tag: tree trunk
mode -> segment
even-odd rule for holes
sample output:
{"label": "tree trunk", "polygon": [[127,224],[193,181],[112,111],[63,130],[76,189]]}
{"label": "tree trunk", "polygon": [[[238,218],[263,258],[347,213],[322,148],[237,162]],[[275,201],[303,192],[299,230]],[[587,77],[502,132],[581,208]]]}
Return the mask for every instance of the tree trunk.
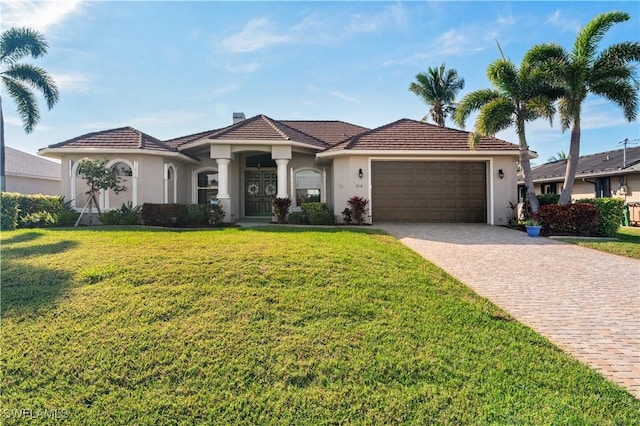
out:
{"label": "tree trunk", "polygon": [[5,160],[6,154],[5,150],[4,127],[4,122],[2,108],[2,100],[0,96],[0,191],[5,192],[6,190]]}
{"label": "tree trunk", "polygon": [[580,138],[581,134],[580,121],[580,116],[574,118],[571,136],[570,146],[568,154],[563,189],[559,200],[559,204],[569,204],[571,201],[573,187],[578,164],[580,148]]}
{"label": "tree trunk", "polygon": [[539,211],[539,202],[535,193],[535,189],[532,177],[529,155],[529,149],[524,130],[524,123],[519,128],[519,150],[520,164],[527,193],[527,198],[531,212],[535,214]]}

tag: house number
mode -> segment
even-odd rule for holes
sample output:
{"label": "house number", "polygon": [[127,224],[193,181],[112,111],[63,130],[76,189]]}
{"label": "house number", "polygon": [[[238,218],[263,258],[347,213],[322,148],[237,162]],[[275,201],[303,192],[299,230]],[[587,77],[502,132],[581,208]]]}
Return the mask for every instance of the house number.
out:
{"label": "house number", "polygon": [[361,184],[356,184],[356,188],[361,188],[364,186]]}

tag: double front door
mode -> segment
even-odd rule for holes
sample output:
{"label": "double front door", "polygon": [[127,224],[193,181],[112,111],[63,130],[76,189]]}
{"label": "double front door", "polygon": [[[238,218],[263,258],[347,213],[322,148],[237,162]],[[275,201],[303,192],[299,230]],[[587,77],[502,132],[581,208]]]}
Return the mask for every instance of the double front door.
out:
{"label": "double front door", "polygon": [[276,197],[277,191],[277,172],[274,170],[265,171],[261,170],[258,171],[245,171],[245,216],[272,216],[272,200]]}

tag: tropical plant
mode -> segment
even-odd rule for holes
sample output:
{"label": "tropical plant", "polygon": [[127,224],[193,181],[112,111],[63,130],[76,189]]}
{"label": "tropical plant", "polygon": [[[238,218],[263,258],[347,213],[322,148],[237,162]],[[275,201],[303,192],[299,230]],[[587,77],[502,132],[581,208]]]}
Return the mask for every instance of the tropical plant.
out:
{"label": "tropical plant", "polygon": [[365,198],[357,196],[352,196],[354,197],[349,198],[347,202],[349,204],[351,212],[350,217],[357,225],[362,225],[365,220],[365,215],[367,211],[367,205],[369,204],[369,200]]}
{"label": "tropical plant", "polygon": [[503,57],[490,64],[487,71],[487,75],[494,88],[477,90],[466,95],[459,104],[454,117],[455,123],[464,128],[466,120],[473,111],[479,110],[479,114],[476,120],[474,131],[469,134],[469,145],[474,149],[482,136],[491,136],[514,125],[519,139],[519,163],[521,167],[530,207],[532,213],[538,212],[539,206],[535,193],[529,156],[530,152],[525,133],[525,123],[540,118],[547,118],[550,124],[555,112],[554,101],[559,96],[559,92],[555,90],[546,82],[544,73],[523,61],[519,69],[509,60]]}
{"label": "tropical plant", "polygon": [[[25,133],[31,133],[40,119],[39,109],[32,89],[41,92],[50,110],[59,99],[59,93],[54,81],[43,68],[18,62],[25,57],[38,58],[46,53],[48,47],[44,35],[39,32],[26,28],[11,28],[0,35],[0,75],[2,83],[10,97],[15,101],[18,113],[22,120]],[[2,100],[0,96],[0,190],[6,191],[5,166],[5,155],[4,122],[2,108]]]}
{"label": "tropical plant", "polygon": [[547,162],[556,162],[562,160],[566,160],[567,158],[567,154],[562,150],[555,155],[551,156],[547,159]]}
{"label": "tropical plant", "polygon": [[410,83],[409,90],[422,99],[426,104],[431,106],[429,113],[434,122],[439,126],[444,127],[446,117],[454,113],[456,107],[454,101],[458,92],[464,88],[465,83],[464,79],[458,76],[457,70],[453,69],[445,70],[446,63],[439,67],[429,67],[427,73],[420,73],[416,75],[416,82]]}
{"label": "tropical plant", "polygon": [[273,207],[273,211],[276,217],[278,223],[285,223],[287,214],[291,205],[291,200],[288,198],[283,198],[275,197],[272,202]]}
{"label": "tropical plant", "polygon": [[[88,197],[87,200],[87,206],[89,206],[90,222],[91,220],[92,206],[95,205],[100,215],[102,214],[99,207],[96,197],[100,190],[110,190],[117,194],[126,190],[125,186],[120,185],[121,178],[117,176],[115,170],[107,167],[107,159],[91,159],[85,158],[78,163],[77,171],[87,183],[88,189],[86,193]],[[79,224],[80,218],[77,219],[76,226]]]}
{"label": "tropical plant", "polygon": [[599,44],[609,29],[616,23],[627,21],[631,18],[628,13],[613,11],[598,15],[579,31],[571,52],[567,52],[564,48],[554,43],[537,45],[530,49],[525,56],[525,61],[542,67],[547,75],[549,81],[562,90],[562,94],[558,108],[563,132],[571,128],[570,146],[567,161],[564,184],[559,203],[566,204],[570,202],[579,158],[581,131],[581,115],[582,105],[588,94],[598,95],[619,106],[623,111],[624,117],[631,123],[637,116],[639,84],[636,77],[635,68],[640,58],[640,41],[628,41],[614,44],[604,49],[599,49]]}

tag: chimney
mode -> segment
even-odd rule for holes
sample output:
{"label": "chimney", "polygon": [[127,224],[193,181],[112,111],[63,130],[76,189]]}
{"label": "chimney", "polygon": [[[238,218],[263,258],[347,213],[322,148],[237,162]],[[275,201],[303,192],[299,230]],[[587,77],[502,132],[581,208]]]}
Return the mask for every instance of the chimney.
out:
{"label": "chimney", "polygon": [[242,112],[234,112],[233,115],[233,124],[235,124],[245,120],[246,118],[244,113]]}

